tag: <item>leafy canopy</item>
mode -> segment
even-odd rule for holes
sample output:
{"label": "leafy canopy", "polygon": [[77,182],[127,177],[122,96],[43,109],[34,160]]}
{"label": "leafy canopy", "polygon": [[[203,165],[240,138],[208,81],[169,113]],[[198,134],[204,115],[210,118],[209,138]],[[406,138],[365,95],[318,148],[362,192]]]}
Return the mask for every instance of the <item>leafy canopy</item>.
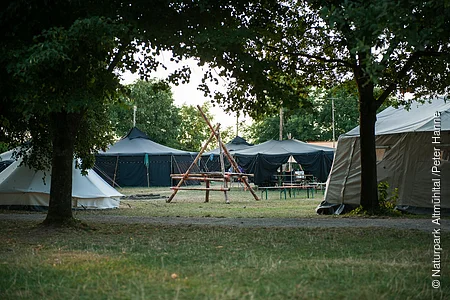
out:
{"label": "leafy canopy", "polygon": [[110,111],[110,116],[116,136],[124,136],[133,127],[133,112],[135,106],[136,108],[136,127],[143,131],[155,142],[171,147],[178,147],[178,141],[179,127],[181,123],[181,118],[179,114],[179,109],[174,104],[171,88],[166,82],[160,80],[152,79],[148,81],[139,80],[128,86],[129,90],[129,94],[127,98],[113,106]]}
{"label": "leafy canopy", "polygon": [[[200,58],[200,64],[211,62],[213,66],[223,66],[225,74],[239,77],[242,81],[250,75],[248,67],[256,67],[249,81],[256,82],[267,91],[271,91],[266,69],[271,66],[246,52],[246,42],[258,35],[254,29],[270,23],[271,9],[278,5],[274,2],[260,3],[256,1],[173,1],[157,0],[149,2],[133,1],[106,1],[90,2],[54,1],[44,6],[38,1],[24,2],[20,0],[2,4],[0,23],[5,30],[0,61],[1,65],[2,92],[0,120],[2,128],[2,141],[21,143],[32,138],[31,143],[35,157],[28,161],[39,169],[49,165],[55,126],[58,122],[50,122],[57,113],[70,114],[74,121],[71,135],[75,136],[75,152],[67,155],[83,158],[83,167],[92,166],[94,152],[105,147],[111,139],[111,127],[107,120],[107,111],[110,105],[126,93],[119,84],[119,72],[125,70],[139,73],[143,79],[149,79],[152,71],[163,64],[155,59],[162,50],[172,51],[175,61],[192,56]],[[176,84],[189,81],[190,70],[183,66],[168,79]],[[134,55],[139,52],[140,59],[136,61]]]}
{"label": "leafy canopy", "polygon": [[23,126],[20,131],[11,130],[10,135],[27,133],[27,136],[32,138],[31,143],[26,144],[34,149],[26,158],[27,163],[39,169],[43,169],[50,164],[51,142],[53,138],[54,127],[61,125],[50,122],[55,114],[63,112],[71,115],[78,128],[76,132],[67,132],[68,135],[75,134],[75,151],[74,156],[82,158],[83,168],[91,167],[94,161],[91,153],[108,145],[111,136],[104,133],[109,132],[107,113],[108,103],[112,103],[123,91],[118,78],[110,69],[110,55],[118,46],[118,37],[127,29],[124,25],[116,24],[107,18],[99,17],[93,17],[74,21],[72,25],[66,28],[58,27],[47,29],[35,37],[30,45],[22,44],[16,49],[11,49],[9,53],[11,56],[6,70],[15,79],[10,98],[16,110],[21,112],[22,118],[18,120]]}
{"label": "leafy canopy", "polygon": [[[209,137],[211,133],[210,129],[201,115],[197,107],[189,105],[183,104],[180,110],[181,122],[179,130],[179,137],[178,137],[181,149],[189,151],[200,151],[203,144]],[[211,105],[205,102],[201,107],[203,112],[212,124],[214,124],[213,117],[210,111]],[[208,149],[215,147],[211,142]],[[213,138],[213,142],[216,140]]]}

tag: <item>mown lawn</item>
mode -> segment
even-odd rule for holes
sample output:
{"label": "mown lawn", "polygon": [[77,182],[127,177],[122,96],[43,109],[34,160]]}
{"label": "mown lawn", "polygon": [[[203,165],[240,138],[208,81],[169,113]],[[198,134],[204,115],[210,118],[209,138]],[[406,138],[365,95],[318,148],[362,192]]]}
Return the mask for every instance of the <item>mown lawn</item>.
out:
{"label": "mown lawn", "polygon": [[[14,222],[0,221],[0,299],[446,299],[450,299],[449,260],[448,251],[443,251],[441,289],[435,290],[431,289],[432,250],[433,242],[429,233],[412,230],[399,230],[375,228],[315,229],[296,228],[298,229],[174,226],[160,226],[140,224],[97,224],[91,230],[53,229],[43,228],[32,222]],[[450,249],[450,235],[444,232],[442,249]]]}
{"label": "mown lawn", "polygon": [[[201,191],[179,191],[170,203],[166,203],[166,199],[173,193],[168,187],[162,188],[131,188],[119,189],[119,191],[125,195],[157,195],[161,198],[150,200],[125,200],[121,202],[121,209],[117,210],[99,211],[77,211],[76,214],[107,214],[137,216],[199,217],[254,218],[260,218],[269,217],[273,218],[310,217],[316,215],[315,209],[322,200],[323,196],[322,192],[315,193],[314,198],[308,198],[305,191],[298,193],[285,196],[278,191],[269,191],[267,200],[264,193],[262,200],[256,201],[249,191],[245,191],[241,188],[235,187],[227,194],[231,204],[226,204],[223,192],[210,192],[210,201],[204,204],[205,196],[205,192]],[[256,191],[257,196],[261,198],[261,191]]]}
{"label": "mown lawn", "polygon": [[[0,299],[394,299],[450,299],[449,257],[450,233],[442,233],[442,265],[441,289],[431,288],[432,275],[433,241],[430,233],[413,230],[400,230],[381,228],[252,228],[217,226],[180,226],[140,224],[91,224],[88,229],[48,228],[31,221],[0,221]],[[164,202],[171,192],[168,188],[122,189],[123,194],[158,194],[162,199],[122,201],[120,209],[97,211],[75,210],[74,216],[95,215],[209,217],[240,218],[268,218],[315,217],[315,207],[323,200],[320,193],[314,198],[306,198],[305,193],[286,199],[277,192],[270,192],[268,200],[255,201],[249,192],[236,187],[229,193],[231,204],[225,204],[223,193],[211,193],[210,203],[203,203],[204,192],[180,191],[171,203]]]}

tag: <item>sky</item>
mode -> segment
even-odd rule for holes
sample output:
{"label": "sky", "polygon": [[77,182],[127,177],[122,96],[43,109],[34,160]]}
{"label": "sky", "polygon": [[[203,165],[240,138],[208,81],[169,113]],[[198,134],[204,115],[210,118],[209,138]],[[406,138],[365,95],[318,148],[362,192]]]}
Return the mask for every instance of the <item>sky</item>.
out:
{"label": "sky", "polygon": [[[178,64],[170,61],[171,54],[167,53],[161,55],[161,61],[166,65],[167,70],[160,68],[150,76],[153,77],[163,79],[173,71],[185,65],[190,66],[192,72],[190,82],[187,84],[181,84],[177,86],[171,83],[175,106],[180,106],[184,104],[196,106],[197,105],[201,105],[205,102],[210,102],[210,97],[204,97],[203,92],[197,90],[197,87],[201,82],[203,75],[202,67],[199,67],[194,59],[184,60]],[[211,112],[214,117],[213,124],[220,123],[222,129],[231,126],[235,129],[236,123],[236,114],[232,113],[228,114],[224,112],[221,108],[216,105],[215,107],[211,107]],[[140,77],[136,74],[128,72],[122,74],[122,82],[125,84],[131,84]],[[213,93],[214,90],[225,91],[225,83],[223,79],[219,78],[219,85],[217,86],[214,84],[208,85]],[[245,117],[241,114],[239,121],[245,120]]]}

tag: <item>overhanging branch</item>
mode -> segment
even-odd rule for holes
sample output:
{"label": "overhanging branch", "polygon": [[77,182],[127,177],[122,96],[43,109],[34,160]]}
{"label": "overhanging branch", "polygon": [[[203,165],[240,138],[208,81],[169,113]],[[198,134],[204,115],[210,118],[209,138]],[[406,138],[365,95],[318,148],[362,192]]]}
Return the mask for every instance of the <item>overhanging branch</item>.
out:
{"label": "overhanging branch", "polygon": [[446,52],[430,51],[417,51],[411,55],[401,70],[397,74],[396,78],[385,90],[376,101],[377,110],[387,98],[397,87],[398,81],[405,77],[414,64],[416,62],[422,57],[441,57],[450,55]]}
{"label": "overhanging branch", "polygon": [[123,55],[123,54],[128,46],[128,42],[123,42],[125,43],[122,43],[113,59],[108,67],[108,71],[111,72],[113,71],[120,61]]}
{"label": "overhanging branch", "polygon": [[353,68],[354,66],[350,63],[344,60],[340,59],[332,59],[316,55],[309,54],[300,52],[292,52],[284,50],[278,48],[273,46],[266,45],[264,46],[272,50],[277,51],[286,55],[311,59],[317,60],[326,63],[337,63],[349,68]]}

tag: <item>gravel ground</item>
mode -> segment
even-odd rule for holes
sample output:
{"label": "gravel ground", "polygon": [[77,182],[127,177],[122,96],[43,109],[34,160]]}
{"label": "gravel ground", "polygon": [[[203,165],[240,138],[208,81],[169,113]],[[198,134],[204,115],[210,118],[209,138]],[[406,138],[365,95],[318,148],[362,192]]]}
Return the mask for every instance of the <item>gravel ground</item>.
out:
{"label": "gravel ground", "polygon": [[[168,225],[176,225],[217,226],[252,227],[273,227],[296,228],[316,228],[347,227],[381,227],[406,230],[413,229],[429,232],[439,228],[443,231],[450,232],[450,219],[441,219],[440,225],[434,224],[431,218],[418,219],[396,218],[361,218],[339,217],[327,217],[319,216],[312,218],[205,218],[167,217],[137,217],[106,215],[104,216],[82,216],[78,215],[77,218],[83,221],[93,223],[143,224]],[[45,214],[0,214],[0,221],[6,220],[41,221],[45,220]]]}

